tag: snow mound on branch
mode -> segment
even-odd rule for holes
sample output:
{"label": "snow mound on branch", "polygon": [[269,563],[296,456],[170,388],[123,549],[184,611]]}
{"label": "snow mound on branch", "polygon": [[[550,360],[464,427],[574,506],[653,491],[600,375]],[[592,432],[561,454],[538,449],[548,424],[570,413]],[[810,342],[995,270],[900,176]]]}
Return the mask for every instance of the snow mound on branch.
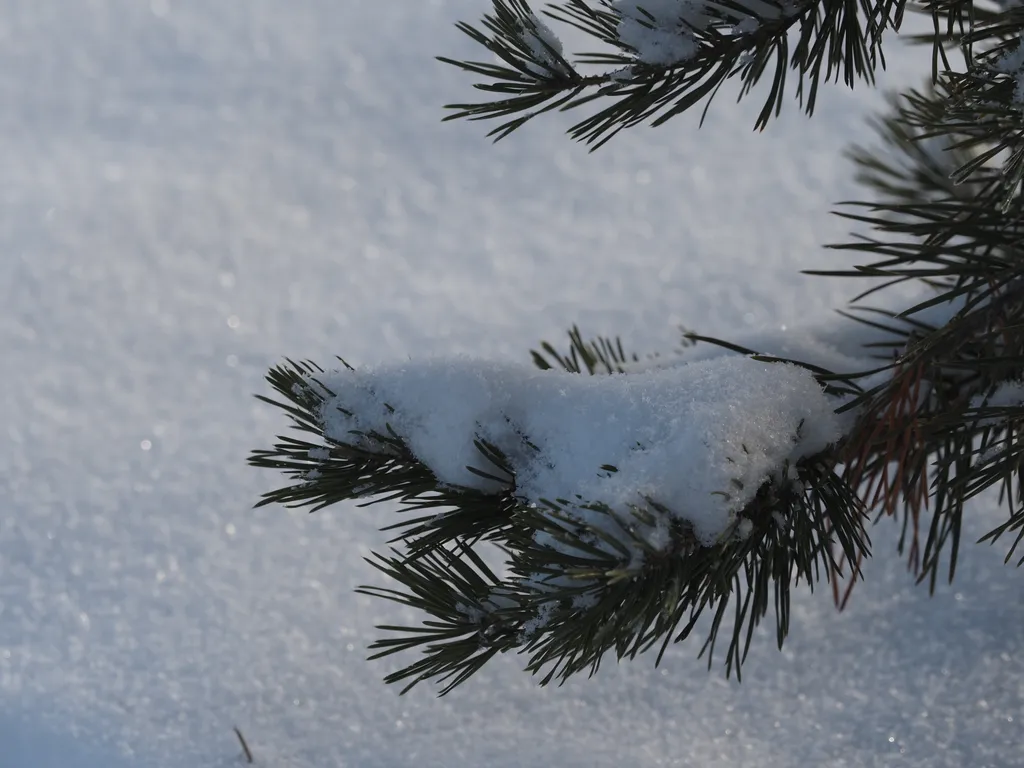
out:
{"label": "snow mound on branch", "polygon": [[617,29],[619,41],[635,50],[638,61],[653,66],[670,66],[678,64],[693,56],[698,47],[691,30],[705,28],[708,18],[697,3],[674,0],[618,0],[612,5],[621,18]]}
{"label": "snow mound on branch", "polygon": [[731,530],[737,512],[753,499],[762,483],[790,463],[821,450],[838,439],[842,430],[832,402],[806,370],[787,364],[768,364],[740,356],[683,364],[673,368],[624,374],[590,376],[463,359],[331,372],[315,378],[328,394],[319,416],[327,439],[381,450],[382,445],[360,434],[396,432],[442,483],[494,493],[501,486],[469,468],[493,473],[474,441],[485,440],[501,450],[516,473],[516,494],[528,504],[560,499],[604,504],[621,512],[650,498],[690,523],[701,542],[709,545]]}

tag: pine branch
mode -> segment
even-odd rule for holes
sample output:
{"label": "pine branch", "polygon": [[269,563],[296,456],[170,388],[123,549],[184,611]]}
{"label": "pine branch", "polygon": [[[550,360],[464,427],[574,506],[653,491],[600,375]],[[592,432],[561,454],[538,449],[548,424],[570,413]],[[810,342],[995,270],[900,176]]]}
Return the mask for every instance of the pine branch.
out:
{"label": "pine branch", "polygon": [[578,327],[573,326],[569,333],[570,343],[568,355],[559,352],[549,342],[542,342],[540,352],[531,349],[531,356],[534,364],[541,370],[548,370],[558,366],[570,373],[581,373],[584,369],[591,375],[599,371],[606,373],[624,373],[629,364],[638,362],[639,358],[636,354],[626,355],[620,338],[611,339],[600,337],[589,342],[585,341]]}
{"label": "pine branch", "polygon": [[434,679],[443,685],[439,695],[444,695],[466,680],[496,654],[517,647],[517,633],[510,622],[498,616],[494,599],[500,586],[500,581],[470,546],[436,546],[416,557],[405,557],[396,551],[390,558],[377,555],[369,562],[390,579],[404,586],[408,592],[387,588],[365,586],[356,591],[410,606],[431,616],[421,627],[379,626],[381,630],[397,632],[404,636],[378,640],[371,647],[371,660],[420,648],[426,657],[386,677],[386,683],[408,682],[401,692],[406,692],[419,682]]}
{"label": "pine branch", "polygon": [[[707,107],[726,79],[739,78],[741,99],[771,70],[772,85],[754,126],[759,131],[782,109],[788,70],[796,76],[798,98],[808,115],[813,113],[821,83],[841,79],[850,88],[859,80],[873,84],[876,67],[885,65],[880,48],[883,32],[899,28],[906,0],[730,0],[696,7],[680,2],[678,12],[669,14],[661,3],[647,10],[642,0],[572,0],[550,4],[546,16],[576,28],[607,47],[607,52],[580,54],[575,64],[565,57],[555,35],[524,0],[493,0],[493,13],[484,15],[481,28],[462,22],[457,27],[504,63],[492,64],[439,57],[443,61],[485,79],[474,87],[500,97],[494,100],[446,105],[453,113],[445,119],[505,120],[488,134],[499,140],[536,116],[552,110],[569,111],[600,99],[614,102],[574,125],[568,133],[596,149],[621,130],[646,122],[659,125],[704,101]],[[576,66],[613,67],[600,74],[584,76]]]}
{"label": "pine branch", "polygon": [[701,650],[710,665],[720,632],[731,621],[725,668],[739,675],[756,627],[774,606],[777,643],[781,647],[788,632],[790,591],[801,579],[811,585],[833,566],[831,544],[836,541],[850,559],[868,552],[859,503],[824,463],[809,461],[782,480],[765,484],[737,521],[737,527],[750,526],[742,537],[729,536],[712,546],[701,546],[684,526],[672,529],[667,547],[653,548],[644,538],[663,509],[649,499],[647,508],[635,508],[632,520],[614,519],[618,526],[634,536],[630,541],[648,553],[639,565],[628,552],[613,553],[588,543],[588,537],[573,529],[573,517],[538,520],[538,528],[556,539],[557,546],[537,545],[535,540],[517,554],[515,569],[524,580],[528,574],[543,574],[555,582],[567,573],[584,582],[576,594],[544,589],[532,601],[545,620],[525,646],[531,657],[527,668],[538,673],[548,667],[542,682],[562,681],[581,671],[596,672],[606,652],[622,660],[657,647],[659,661],[670,643],[688,639],[706,609],[713,618]]}
{"label": "pine branch", "polygon": [[339,442],[323,432],[323,414],[328,398],[334,395],[316,378],[325,371],[311,362],[287,362],[270,370],[266,380],[282,399],[277,400],[257,395],[259,399],[284,411],[297,432],[317,435],[315,442],[282,435],[270,450],[254,450],[249,459],[251,466],[280,470],[294,482],[264,494],[257,506],[276,504],[295,507],[312,507],[311,512],[345,501],[361,501],[363,506],[398,500],[401,513],[418,515],[382,528],[400,532],[394,541],[402,540],[412,553],[428,551],[453,541],[473,541],[499,538],[510,523],[513,502],[511,473],[498,452],[481,440],[478,445],[479,464],[471,470],[493,481],[497,492],[487,494],[475,489],[450,487],[439,483],[431,470],[416,457],[405,440],[395,432],[352,432],[350,442]]}
{"label": "pine branch", "polygon": [[1022,209],[1016,193],[1021,175],[1020,145],[1021,113],[1013,101],[1013,78],[990,63],[1006,55],[1008,31],[1024,27],[1024,14],[1007,27],[1008,16],[989,16],[963,33],[964,46],[987,43],[987,50],[972,48],[976,63],[967,74],[946,73],[934,86],[891,100],[889,114],[873,126],[888,150],[883,154],[859,146],[851,152],[862,182],[876,199],[851,204],[868,212],[839,214],[869,227],[876,233],[835,247],[868,254],[877,260],[850,270],[816,271],[820,274],[885,277],[885,288],[907,280],[927,283],[932,296],[893,316],[915,324],[893,348],[890,373],[849,405],[861,412],[843,450],[848,480],[869,506],[902,519],[901,551],[906,551],[916,572],[934,588],[944,562],[949,581],[954,578],[965,504],[969,499],[998,482],[1009,509],[1008,520],[981,539],[993,541],[1008,532],[1024,530],[1024,514],[1014,442],[1020,409],[997,410],[1005,419],[993,426],[986,399],[1024,374],[1024,254],[1021,250]]}
{"label": "pine branch", "polygon": [[[660,362],[660,356],[656,353],[647,355],[642,362],[638,354],[625,352],[621,338],[597,337],[589,341],[585,340],[577,326],[573,326],[569,332],[569,348],[567,353],[560,352],[549,342],[542,342],[540,351],[531,350],[531,357],[535,366],[543,371],[558,368],[570,373],[579,373],[586,369],[587,374],[604,373],[625,373],[651,363]],[[676,355],[680,354],[695,343],[686,330],[682,329],[679,349],[675,350]]]}
{"label": "pine branch", "polygon": [[[330,419],[345,400],[316,365],[290,363],[272,369],[267,378],[281,400],[264,399],[285,411],[297,431],[318,434],[322,444],[282,437],[273,449],[253,452],[253,465],[284,470],[293,483],[265,496],[263,501],[320,507],[346,500],[397,501],[400,507],[436,513],[400,523],[393,553],[370,560],[395,586],[362,588],[362,592],[417,608],[429,618],[419,627],[382,626],[391,635],[373,644],[374,658],[421,648],[422,658],[386,678],[409,686],[435,679],[446,693],[469,677],[498,652],[513,650],[527,655],[526,668],[547,684],[585,671],[594,674],[607,653],[621,659],[656,649],[658,661],[669,644],[689,638],[706,612],[712,619],[701,649],[710,662],[723,630],[726,635],[725,668],[739,675],[755,629],[773,610],[777,642],[781,645],[789,630],[791,589],[802,581],[811,584],[840,570],[839,558],[858,563],[868,550],[863,507],[836,472],[830,448],[781,466],[748,495],[740,479],[716,493],[723,498],[748,498],[727,528],[707,542],[688,524],[685,510],[672,509],[648,494],[626,508],[582,497],[535,500],[521,492],[517,469],[506,450],[480,438],[475,444],[479,462],[472,472],[481,487],[462,487],[441,481],[410,446],[408,436],[388,422],[384,429],[339,431]],[[611,372],[630,359],[617,341],[587,343],[574,327],[569,357],[548,351],[570,371]],[[502,576],[484,562],[488,552],[505,556]],[[540,451],[521,430],[512,450]],[[594,467],[600,476],[613,477],[618,466]],[[362,414],[343,410],[344,418],[358,421]],[[799,444],[802,421],[791,439]],[[732,462],[740,468],[747,459],[739,455]],[[402,416],[385,403],[387,415]]]}
{"label": "pine branch", "polygon": [[[259,502],[320,508],[343,501],[394,502],[401,513],[390,553],[370,560],[392,585],[360,589],[427,614],[418,627],[385,626],[372,658],[419,650],[421,658],[386,678],[409,687],[431,679],[447,694],[500,652],[516,651],[544,685],[598,669],[607,655],[629,659],[691,637],[703,616],[710,618],[701,651],[709,660],[726,639],[725,665],[738,676],[758,624],[772,612],[780,648],[789,630],[791,591],[800,582],[830,581],[839,601],[839,579],[857,575],[870,546],[863,524],[869,512],[900,518],[900,550],[933,589],[944,566],[953,579],[967,502],[997,484],[1009,516],[981,540],[1011,539],[1007,562],[1024,542],[1024,251],[1024,46],[1024,10],[978,11],[963,0],[930,0],[922,8],[934,17],[932,84],[899,98],[874,126],[890,154],[855,147],[851,156],[874,200],[850,203],[840,214],[870,231],[834,248],[868,255],[867,265],[813,273],[873,278],[843,317],[873,335],[856,370],[835,370],[686,331],[684,341],[714,344],[735,355],[679,366],[648,366],[610,337],[588,340],[574,326],[566,353],[545,342],[531,357],[543,374],[493,367],[457,371],[443,383],[443,403],[428,400],[415,370],[402,388],[386,376],[288,361],[267,374],[277,398],[259,397],[284,412],[296,433],[252,454],[251,464],[284,472],[288,482]],[[539,113],[577,108],[600,98],[613,102],[569,131],[595,148],[623,129],[648,121],[656,125],[712,97],[726,80],[738,76],[743,96],[771,68],[774,82],[756,124],[760,128],[781,108],[787,71],[796,72],[798,96],[810,114],[822,80],[873,81],[883,31],[899,27],[905,3],[898,0],[735,0],[669,10],[624,0],[566,0],[546,12],[612,49],[570,61],[554,33],[523,0],[496,0],[481,29],[463,23],[459,28],[500,60],[499,64],[443,60],[485,79],[477,87],[496,99],[452,106],[455,118],[504,120],[491,134],[501,138]],[[742,430],[719,435],[707,413],[743,413],[746,408],[773,422],[748,444]],[[906,281],[927,285],[929,296],[900,311],[859,303]],[[590,466],[592,444],[605,432],[618,439],[616,461]],[[640,437],[615,425],[640,413],[651,422]],[[944,46],[959,45],[967,68],[952,72]],[[651,456],[667,445],[675,451],[651,474]],[[582,75],[576,66],[612,67],[598,75]],[[563,462],[579,453],[588,459],[584,469]]]}

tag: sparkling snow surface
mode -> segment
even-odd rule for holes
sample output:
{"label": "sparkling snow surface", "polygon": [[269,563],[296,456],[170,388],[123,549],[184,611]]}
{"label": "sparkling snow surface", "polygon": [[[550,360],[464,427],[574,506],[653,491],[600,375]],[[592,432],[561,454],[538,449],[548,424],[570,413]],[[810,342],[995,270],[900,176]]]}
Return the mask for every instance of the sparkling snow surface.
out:
{"label": "sparkling snow surface", "polygon": [[[400,608],[351,593],[377,575],[361,558],[383,542],[389,508],[338,507],[316,513],[249,507],[278,478],[246,468],[244,458],[285,426],[279,414],[253,400],[265,368],[284,356],[369,364],[456,353],[522,361],[540,338],[559,340],[573,321],[590,333],[620,333],[636,351],[671,348],[678,324],[721,335],[813,320],[854,292],[854,286],[795,274],[842,258],[818,246],[843,237],[845,223],[825,215],[832,202],[856,195],[840,149],[866,132],[861,120],[881,99],[869,91],[827,87],[810,122],[792,105],[764,134],[751,133],[757,102],[736,107],[724,92],[699,132],[695,113],[655,130],[633,129],[593,156],[560,134],[567,121],[553,116],[492,147],[481,124],[440,124],[442,103],[472,99],[471,79],[432,60],[435,54],[482,56],[453,29],[456,19],[476,21],[485,0],[246,0],[0,0],[0,109],[3,215],[0,219],[0,339],[4,376],[0,402],[0,768],[222,768],[243,765],[235,724],[265,768],[548,766],[1020,766],[1024,690],[1022,574],[1002,564],[1003,548],[965,546],[955,585],[928,599],[895,555],[892,524],[875,529],[876,556],[846,613],[836,616],[826,591],[798,593],[787,650],[779,654],[768,632],[756,639],[741,685],[705,668],[692,644],[674,648],[658,670],[651,659],[604,667],[597,678],[541,690],[513,657],[502,658],[443,700],[427,685],[402,698],[379,679],[396,664],[364,662],[374,623],[410,620]],[[884,84],[916,83],[928,57],[890,47]],[[977,537],[997,515],[993,506],[974,507],[965,538]]]}

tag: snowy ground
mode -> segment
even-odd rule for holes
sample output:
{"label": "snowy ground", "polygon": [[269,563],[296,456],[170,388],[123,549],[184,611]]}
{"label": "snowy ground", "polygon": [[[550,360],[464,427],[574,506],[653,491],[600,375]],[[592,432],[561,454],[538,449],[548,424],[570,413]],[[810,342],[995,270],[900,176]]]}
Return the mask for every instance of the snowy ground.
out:
{"label": "snowy ground", "polygon": [[[470,97],[469,80],[431,58],[473,52],[451,23],[478,17],[485,0],[0,0],[0,302],[0,346],[5,374],[0,406],[0,768],[220,768],[244,764],[232,727],[240,726],[264,768],[544,766],[1019,766],[1024,682],[1020,573],[1002,565],[1000,549],[967,547],[956,582],[929,600],[897,559],[890,525],[875,530],[877,556],[847,613],[836,615],[826,593],[798,595],[792,637],[781,655],[766,636],[754,647],[742,685],[707,670],[690,646],[677,647],[658,670],[647,659],[544,690],[504,657],[442,701],[425,685],[402,698],[379,680],[393,666],[363,661],[376,622],[402,620],[400,609],[352,594],[353,587],[376,578],[361,558],[385,539],[376,529],[389,509],[334,508],[317,514],[249,507],[277,479],[246,468],[247,451],[267,444],[284,422],[252,398],[266,367],[284,355],[367,363],[458,352],[526,361],[528,348],[578,322],[591,333],[621,333],[638,351],[670,347],[678,324],[720,334],[810,320],[845,300],[853,286],[796,276],[798,269],[838,262],[819,245],[843,237],[844,223],[826,215],[832,202],[855,195],[840,148],[866,133],[860,118],[880,102],[876,93],[829,88],[810,122],[793,107],[763,135],[751,134],[755,103],[738,108],[724,94],[700,132],[690,116],[656,130],[636,129],[591,157],[548,119],[493,147],[478,124],[440,124],[441,104]],[[885,84],[916,82],[923,56],[893,49]],[[967,535],[980,534],[995,511],[978,506]]]}

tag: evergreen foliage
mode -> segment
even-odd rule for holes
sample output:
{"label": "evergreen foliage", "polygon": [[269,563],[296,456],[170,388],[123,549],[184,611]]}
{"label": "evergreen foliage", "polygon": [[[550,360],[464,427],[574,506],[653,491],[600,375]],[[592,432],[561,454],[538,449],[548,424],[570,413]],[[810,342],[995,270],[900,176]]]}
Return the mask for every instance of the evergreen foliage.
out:
{"label": "evergreen foliage", "polygon": [[[648,122],[657,125],[710,100],[727,79],[739,78],[741,97],[770,72],[768,96],[754,126],[760,129],[783,108],[787,72],[795,78],[798,101],[812,114],[819,87],[830,80],[871,83],[882,58],[882,36],[896,33],[906,10],[931,15],[935,33],[917,39],[933,47],[933,69],[926,85],[890,99],[889,111],[874,122],[876,146],[852,148],[850,155],[869,200],[844,204],[839,212],[858,233],[833,247],[864,259],[855,269],[822,269],[814,274],[868,278],[867,286],[842,315],[851,329],[869,329],[874,338],[866,352],[877,363],[858,370],[830,370],[800,359],[781,360],[734,342],[686,333],[683,341],[805,367],[852,421],[842,440],[767,479],[737,518],[745,535],[727,535],[708,546],[675,517],[666,546],[652,547],[646,534],[664,511],[652,497],[624,512],[594,499],[555,499],[529,505],[517,493],[517,472],[501,449],[481,437],[473,473],[489,482],[488,490],[442,484],[397,430],[353,434],[349,442],[324,434],[323,410],[331,395],[314,364],[286,361],[267,375],[277,398],[261,398],[285,411],[298,433],[252,454],[251,464],[283,471],[290,481],[260,501],[319,509],[345,500],[398,502],[392,551],[371,561],[395,586],[362,590],[426,612],[422,626],[381,628],[392,634],[374,644],[375,657],[419,649],[419,659],[386,679],[409,686],[433,678],[448,693],[499,652],[517,651],[543,683],[597,670],[606,653],[626,659],[700,633],[709,662],[724,630],[726,668],[738,674],[758,624],[771,612],[780,648],[788,632],[790,593],[797,584],[830,583],[838,602],[844,603],[869,550],[868,518],[893,515],[904,530],[899,546],[928,587],[953,578],[968,500],[995,485],[1006,505],[1007,515],[982,541],[1007,540],[1007,559],[1024,564],[1024,487],[1019,473],[1024,452],[1024,265],[1021,184],[1024,177],[1024,52],[1019,49],[1024,7],[977,5],[969,0],[936,0],[908,6],[906,0],[565,0],[546,7],[547,18],[575,27],[607,50],[570,59],[551,30],[525,0],[495,0],[480,24],[458,27],[501,63],[443,60],[476,76],[484,101],[449,105],[450,119],[495,120],[498,140],[545,111],[590,109],[569,134],[597,148],[622,129]],[[573,327],[566,352],[546,343],[531,354],[535,366],[585,375],[629,375],[646,359],[626,352],[619,339],[587,339]],[[869,303],[891,287],[910,282],[927,287],[927,298],[897,312]],[[589,524],[572,511],[589,509]]]}

